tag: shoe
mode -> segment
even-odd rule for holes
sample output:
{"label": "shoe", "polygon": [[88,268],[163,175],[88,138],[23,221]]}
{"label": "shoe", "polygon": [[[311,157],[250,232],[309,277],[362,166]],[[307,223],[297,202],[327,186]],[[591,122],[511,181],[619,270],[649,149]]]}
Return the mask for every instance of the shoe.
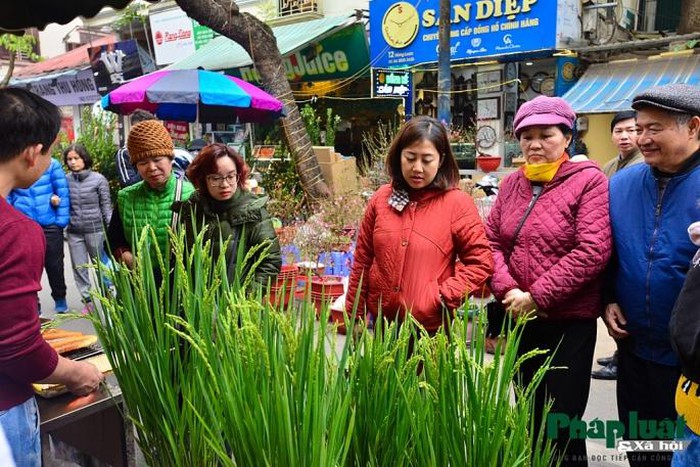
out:
{"label": "shoe", "polygon": [[68,311],[68,308],[67,303],[65,298],[60,298],[62,299],[56,299],[55,302],[55,311],[58,313],[64,313]]}
{"label": "shoe", "polygon": [[596,370],[591,373],[591,377],[595,379],[608,380],[615,380],[617,377],[617,368],[618,368],[616,364],[611,364],[598,370]]}
{"label": "shoe", "polygon": [[613,360],[615,357],[614,353],[612,356],[600,358],[596,360],[597,364],[605,367],[609,365]]}
{"label": "shoe", "polygon": [[84,315],[91,314],[93,311],[94,310],[93,305],[91,302],[87,302],[81,311],[81,314]]}

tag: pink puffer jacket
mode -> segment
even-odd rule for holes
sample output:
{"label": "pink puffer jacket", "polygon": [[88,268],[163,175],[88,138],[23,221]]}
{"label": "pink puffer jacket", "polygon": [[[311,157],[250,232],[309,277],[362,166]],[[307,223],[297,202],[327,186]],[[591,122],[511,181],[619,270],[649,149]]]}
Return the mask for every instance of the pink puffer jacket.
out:
{"label": "pink puffer jacket", "polygon": [[548,320],[597,318],[602,310],[601,288],[603,272],[611,255],[612,245],[608,198],[608,180],[594,161],[574,162],[567,161],[560,168],[553,180],[547,183],[518,235],[515,248],[512,248],[513,237],[532,197],[532,187],[521,170],[505,178],[487,224],[487,235],[491,243],[494,257],[494,272],[491,289],[500,301],[509,290],[516,288],[530,292],[539,309],[549,315]]}

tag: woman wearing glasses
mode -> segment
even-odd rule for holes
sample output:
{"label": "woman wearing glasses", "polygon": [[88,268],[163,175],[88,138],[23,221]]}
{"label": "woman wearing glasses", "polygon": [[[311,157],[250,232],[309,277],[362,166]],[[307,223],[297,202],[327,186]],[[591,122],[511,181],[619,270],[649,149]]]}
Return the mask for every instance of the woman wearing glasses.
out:
{"label": "woman wearing glasses", "polygon": [[[268,196],[258,197],[247,190],[245,184],[250,171],[243,159],[235,150],[221,143],[214,143],[203,148],[187,169],[187,177],[194,185],[197,191],[185,202],[173,204],[173,210],[180,213],[180,223],[185,229],[188,243],[192,244],[198,232],[206,225],[205,241],[210,239],[214,255],[218,255],[220,251],[225,250],[229,281],[244,280],[247,275],[252,272],[255,282],[266,286],[269,279],[273,280],[280,270],[281,262],[280,246],[269,215],[265,208]],[[245,258],[248,251],[259,246],[259,252],[245,262],[240,277],[235,277],[237,256]],[[250,271],[252,264],[257,262],[261,255],[265,255],[254,271]]]}

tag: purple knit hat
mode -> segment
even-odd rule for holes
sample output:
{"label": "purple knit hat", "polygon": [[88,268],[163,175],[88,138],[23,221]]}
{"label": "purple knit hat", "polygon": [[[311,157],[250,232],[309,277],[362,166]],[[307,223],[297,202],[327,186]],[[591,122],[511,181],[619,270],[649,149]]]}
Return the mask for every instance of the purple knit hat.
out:
{"label": "purple knit hat", "polygon": [[539,96],[523,104],[518,110],[513,123],[516,137],[519,138],[521,132],[527,127],[539,125],[548,126],[563,124],[572,130],[576,117],[575,113],[567,101],[559,97]]}

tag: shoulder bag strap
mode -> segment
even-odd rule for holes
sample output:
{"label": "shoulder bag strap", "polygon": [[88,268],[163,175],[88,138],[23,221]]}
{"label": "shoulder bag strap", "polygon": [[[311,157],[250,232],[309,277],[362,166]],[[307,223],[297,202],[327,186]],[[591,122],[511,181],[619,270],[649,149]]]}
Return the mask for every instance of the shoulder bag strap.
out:
{"label": "shoulder bag strap", "polygon": [[[183,182],[182,178],[178,178],[177,181],[175,193],[174,202],[181,201],[182,196]],[[176,230],[179,219],[179,213],[176,209],[173,213],[171,221],[171,228],[174,232]]]}
{"label": "shoulder bag strap", "polygon": [[539,197],[543,189],[543,185],[534,185],[532,197],[528,206],[515,231],[511,245],[510,252],[514,249],[517,241],[517,238],[527,218],[531,212],[533,208],[535,203]]}

